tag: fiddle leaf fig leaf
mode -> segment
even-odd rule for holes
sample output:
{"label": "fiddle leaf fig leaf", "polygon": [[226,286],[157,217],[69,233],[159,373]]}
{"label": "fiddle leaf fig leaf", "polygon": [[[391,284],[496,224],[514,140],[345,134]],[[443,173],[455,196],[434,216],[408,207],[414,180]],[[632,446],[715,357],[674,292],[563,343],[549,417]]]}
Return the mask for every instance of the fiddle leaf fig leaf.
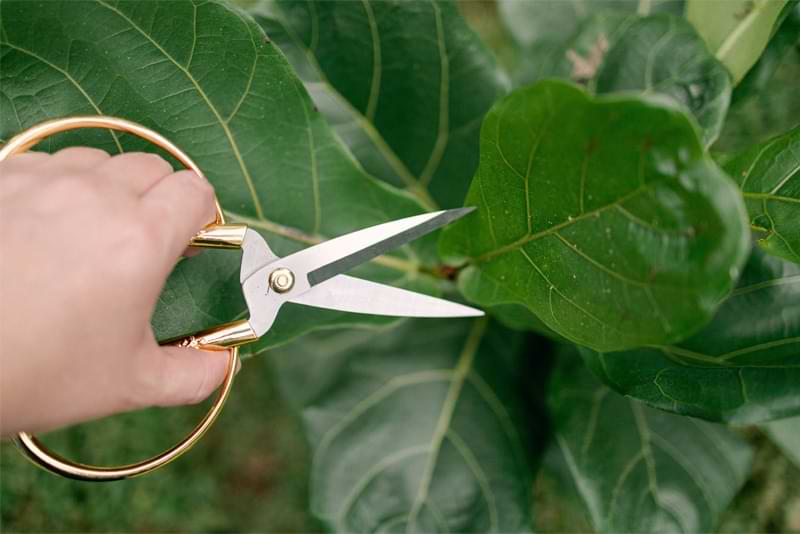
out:
{"label": "fiddle leaf fig leaf", "polygon": [[561,354],[549,388],[550,405],[555,434],[545,464],[567,494],[573,495],[585,511],[597,532],[710,532],[749,474],[752,454],[747,444],[725,427],[655,410],[618,394],[596,380],[581,364],[573,350]]}
{"label": "fiddle leaf fig leaf", "polygon": [[687,336],[710,319],[717,305],[733,285],[750,247],[745,212],[739,192],[729,178],[706,156],[693,125],[681,111],[662,101],[629,97],[591,97],[578,88],[562,82],[548,81],[516,91],[499,102],[488,114],[481,132],[481,161],[465,204],[479,207],[477,214],[457,222],[443,232],[439,247],[447,262],[465,265],[458,280],[461,291],[470,301],[487,306],[515,303],[525,305],[551,329],[571,341],[605,351],[675,341]]}
{"label": "fiddle leaf fig leaf", "polygon": [[639,91],[669,95],[688,108],[703,129],[705,145],[710,145],[719,136],[731,96],[731,86],[730,77],[724,66],[709,53],[703,41],[684,19],[672,15],[663,14],[637,19],[620,32],[605,57],[597,75],[595,90],[599,94],[623,91]]}
{"label": "fiddle leaf fig leaf", "polygon": [[601,353],[582,349],[583,358],[596,375],[618,392],[664,410],[711,420],[741,423],[752,423],[800,414],[800,267],[770,256],[755,247],[737,287],[722,305],[714,319],[707,327],[681,343],[643,348],[623,352]]}
{"label": "fiddle leaf fig leaf", "polygon": [[[126,2],[65,0],[41,2],[3,2],[0,41],[1,70],[0,75],[0,137],[4,138],[46,119],[71,115],[104,114],[134,120],[161,133],[189,154],[210,179],[230,220],[243,221],[262,232],[277,254],[283,255],[331,236],[421,212],[421,206],[409,195],[369,177],[342,146],[315,107],[281,52],[269,42],[260,27],[248,16],[221,2]],[[169,281],[153,321],[158,337],[172,337],[245,315],[244,301],[239,295],[237,254],[229,251],[182,261]],[[377,324],[391,319],[322,311],[299,314],[288,309],[261,343],[265,346],[278,344],[311,329],[338,324]],[[396,257],[384,258],[358,273],[372,279],[436,291],[418,272],[424,242]],[[87,130],[76,132],[43,146],[50,149],[77,143],[114,151],[147,149],[146,144],[112,132]]]}
{"label": "fiddle leaf fig leaf", "polygon": [[369,173],[390,183],[405,187],[429,207],[454,207],[461,204],[478,161],[477,151],[481,119],[496,99],[507,91],[508,82],[493,56],[460,15],[455,3],[446,1],[414,2],[389,1],[333,2],[322,0],[280,0],[260,2],[253,10],[256,19],[285,52],[303,78],[317,105]]}
{"label": "fiddle leaf fig leaf", "polygon": [[767,45],[776,28],[788,0],[729,0],[725,1],[687,0],[686,17],[695,27],[716,56],[728,69],[734,78],[734,82],[738,84],[757,61]]}
{"label": "fiddle leaf fig leaf", "polygon": [[742,190],[750,217],[751,225],[759,236],[758,242],[767,252],[800,264],[800,125],[792,130],[771,140],[754,146],[728,159],[724,165],[725,169]]}
{"label": "fiddle leaf fig leaf", "polygon": [[299,409],[312,450],[311,511],[332,530],[347,532],[528,532],[529,526],[531,476],[525,451],[524,426],[520,425],[522,404],[516,393],[519,376],[516,367],[523,337],[481,320],[410,321],[378,337],[366,331],[324,332],[306,337],[303,342],[272,351],[269,360],[274,363],[283,395]]}

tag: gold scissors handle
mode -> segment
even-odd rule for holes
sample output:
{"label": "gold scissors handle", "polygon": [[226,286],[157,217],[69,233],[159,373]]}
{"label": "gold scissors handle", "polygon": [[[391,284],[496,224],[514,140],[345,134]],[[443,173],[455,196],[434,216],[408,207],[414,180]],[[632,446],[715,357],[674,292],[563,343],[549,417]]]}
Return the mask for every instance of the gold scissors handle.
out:
{"label": "gold scissors handle", "polygon": [[[16,436],[15,443],[26,457],[44,469],[69,478],[90,481],[109,481],[139,476],[163,466],[177,458],[193,446],[214,423],[231,391],[238,357],[238,345],[258,339],[248,322],[244,320],[216,327],[181,339],[170,341],[168,344],[208,350],[228,351],[228,363],[225,378],[210,409],[198,425],[175,446],[155,456],[137,463],[115,467],[102,467],[86,465],[71,461],[51,452],[32,435],[22,431]],[[69,130],[87,128],[104,128],[130,133],[146,140],[164,149],[186,167],[203,177],[202,171],[183,151],[161,135],[141,125],[121,119],[103,116],[87,116],[56,119],[38,124],[12,138],[0,151],[0,162],[12,155],[24,152],[48,136]],[[216,202],[216,216],[214,221],[198,233],[190,242],[191,246],[209,248],[240,248],[247,229],[246,225],[226,225],[220,203]]]}

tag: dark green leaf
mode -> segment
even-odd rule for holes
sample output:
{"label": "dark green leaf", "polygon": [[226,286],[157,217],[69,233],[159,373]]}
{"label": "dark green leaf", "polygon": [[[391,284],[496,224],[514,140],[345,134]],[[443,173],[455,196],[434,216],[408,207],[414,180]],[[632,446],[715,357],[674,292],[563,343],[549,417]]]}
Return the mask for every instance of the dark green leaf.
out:
{"label": "dark green leaf", "polygon": [[772,439],[795,464],[800,468],[800,417],[796,417],[775,421],[762,426]]}
{"label": "dark green leaf", "polygon": [[461,17],[454,3],[445,1],[407,2],[395,1],[333,2],[321,0],[305,1],[262,2],[255,10],[256,18],[287,54],[309,88],[316,103],[368,172],[393,184],[405,186],[430,206],[454,207],[461,204],[476,166],[479,131],[482,118],[494,101],[507,90],[507,81],[490,52]]}
{"label": "dark green leaf", "polygon": [[717,304],[731,288],[750,247],[744,207],[735,186],[705,154],[692,124],[679,110],[651,99],[608,97],[591,98],[573,85],[551,81],[515,91],[489,111],[482,130],[481,162],[465,203],[478,206],[478,213],[457,222],[443,233],[439,248],[451,263],[469,262],[459,276],[459,286],[467,299],[485,306],[516,303],[529,307],[550,329],[575,342],[603,350],[619,350],[644,344],[669,342],[683,338],[711,318]]}
{"label": "dark green leaf", "polygon": [[728,159],[724,165],[725,169],[742,190],[750,217],[751,225],[759,235],[758,243],[770,253],[800,264],[800,125],[785,134],[751,148]]}
{"label": "dark green leaf", "polygon": [[796,45],[787,52],[771,77],[758,93],[734,102],[729,111],[720,139],[714,146],[715,151],[731,152],[741,150],[785,132],[794,127],[800,125],[800,94],[797,90],[797,81],[800,77],[800,31],[797,35]]}
{"label": "dark green leaf", "polygon": [[738,84],[758,59],[772,36],[784,8],[789,0],[732,0],[720,1],[698,0],[687,0],[687,17],[707,43],[710,49],[732,74],[734,82]]}
{"label": "dark green leaf", "polygon": [[625,398],[596,381],[570,350],[560,355],[558,366],[549,389],[555,436],[547,461],[566,490],[581,503],[597,532],[710,532],[748,475],[752,455],[747,445],[724,427],[662,412]]}
{"label": "dark green leaf", "polygon": [[684,19],[670,15],[663,14],[637,19],[619,33],[605,57],[598,73],[595,87],[597,94],[625,91],[636,91],[669,95],[690,109],[704,131],[704,141],[707,146],[718,138],[730,100],[731,90],[730,77],[724,66],[710,54],[702,40]]}
{"label": "dark green leaf", "polygon": [[587,364],[601,379],[619,392],[661,409],[712,420],[748,423],[784,417],[800,413],[800,267],[769,256],[755,247],[738,286],[720,308],[714,319],[706,328],[680,344],[638,349],[625,352],[601,354],[586,350],[582,351]]}
{"label": "dark green leaf", "polygon": [[520,430],[515,424],[520,408],[516,385],[520,378],[515,368],[522,338],[494,325],[487,328],[486,318],[473,321],[409,321],[393,331],[378,336],[368,330],[316,334],[269,355],[276,366],[284,395],[300,409],[313,452],[311,487],[312,511],[330,528],[343,532],[515,532],[528,531],[531,481]]}
{"label": "dark green leaf", "polygon": [[[67,1],[3,2],[0,41],[0,137],[5,138],[44,119],[69,115],[106,114],[134,120],[157,130],[186,151],[208,175],[229,218],[246,222],[261,231],[279,255],[357,228],[420,212],[420,206],[412,198],[370,178],[341,146],[318,112],[281,52],[268,42],[261,29],[248,17],[222,3]],[[217,254],[182,262],[170,280],[154,321],[159,336],[169,337],[245,314],[239,293],[236,256],[230,252],[228,257]],[[374,323],[388,320],[326,311],[299,314],[288,310],[263,343],[276,344],[309,329],[335,324]],[[419,249],[368,267],[360,273],[377,280],[430,287],[431,283],[419,281]],[[97,146],[113,151],[144,149],[144,144],[113,133],[94,131],[78,133],[44,148],[56,149],[68,142]]]}
{"label": "dark green leaf", "polygon": [[737,87],[733,94],[733,100],[734,104],[742,100],[755,96],[760,92],[765,91],[780,65],[793,50],[800,46],[800,4],[790,3],[786,6],[790,8],[787,12],[785,18],[765,49],[758,61]]}

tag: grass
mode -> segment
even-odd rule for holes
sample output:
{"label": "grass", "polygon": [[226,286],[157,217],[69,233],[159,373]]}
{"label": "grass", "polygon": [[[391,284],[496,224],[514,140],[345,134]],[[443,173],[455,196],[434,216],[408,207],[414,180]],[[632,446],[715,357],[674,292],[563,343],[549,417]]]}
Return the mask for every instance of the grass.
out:
{"label": "grass", "polygon": [[[32,466],[7,441],[0,445],[0,529],[4,532],[235,532],[248,531],[307,532],[320,530],[307,512],[307,451],[299,424],[276,394],[267,359],[262,357],[246,361],[228,403],[219,420],[198,445],[183,457],[161,470],[139,478],[115,483],[82,483],[57,477]],[[201,418],[205,405],[187,408],[157,409],[119,416],[47,435],[44,442],[71,458],[89,463],[115,464],[133,461],[158,452],[178,440]]]}

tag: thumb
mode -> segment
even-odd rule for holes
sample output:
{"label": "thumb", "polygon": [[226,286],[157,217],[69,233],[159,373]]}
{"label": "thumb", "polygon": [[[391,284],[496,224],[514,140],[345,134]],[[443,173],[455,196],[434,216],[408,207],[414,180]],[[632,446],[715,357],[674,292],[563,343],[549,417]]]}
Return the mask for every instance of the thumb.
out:
{"label": "thumb", "polygon": [[147,350],[141,360],[143,368],[140,374],[144,375],[140,390],[135,395],[140,406],[172,406],[198,403],[208,397],[222,382],[225,376],[229,355],[228,351],[208,351],[191,348],[157,346]]}

